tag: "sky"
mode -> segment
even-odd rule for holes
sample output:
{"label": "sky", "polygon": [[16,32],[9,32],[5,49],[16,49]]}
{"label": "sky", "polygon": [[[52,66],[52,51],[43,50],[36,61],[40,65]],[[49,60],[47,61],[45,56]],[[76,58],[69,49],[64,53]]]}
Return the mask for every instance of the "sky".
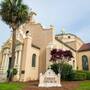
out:
{"label": "sky", "polygon": [[[29,7],[30,9],[31,7],[33,11],[37,13],[37,16],[34,17],[36,21],[40,23],[45,27],[47,28],[48,27],[51,25],[53,25],[54,26],[56,30],[55,33],[57,34],[61,33],[61,30],[63,26],[64,28],[65,33],[71,33],[76,35],[82,39],[83,41],[87,43],[90,42],[90,0],[23,0],[23,3],[27,4]],[[1,20],[0,21],[0,46],[3,45],[4,42],[9,38],[11,33],[11,29]],[[0,1],[1,3],[1,0]]]}

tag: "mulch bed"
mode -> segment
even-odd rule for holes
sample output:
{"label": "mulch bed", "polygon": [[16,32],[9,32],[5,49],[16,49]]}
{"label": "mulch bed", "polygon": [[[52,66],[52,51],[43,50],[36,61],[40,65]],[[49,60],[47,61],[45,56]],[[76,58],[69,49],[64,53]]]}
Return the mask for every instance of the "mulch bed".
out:
{"label": "mulch bed", "polygon": [[29,85],[23,90],[75,90],[76,87],[77,89],[78,85],[79,87],[80,81],[63,81],[61,82],[62,86],[63,87],[58,87],[44,88],[38,87],[38,82],[30,82],[26,83]]}

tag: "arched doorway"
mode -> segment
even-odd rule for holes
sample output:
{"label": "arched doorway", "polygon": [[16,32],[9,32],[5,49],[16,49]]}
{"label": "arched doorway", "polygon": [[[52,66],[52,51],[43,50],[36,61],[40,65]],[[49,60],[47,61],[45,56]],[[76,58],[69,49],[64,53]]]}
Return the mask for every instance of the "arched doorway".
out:
{"label": "arched doorway", "polygon": [[83,55],[82,58],[82,69],[84,70],[88,70],[88,57],[85,55]]}
{"label": "arched doorway", "polygon": [[12,57],[9,57],[9,61],[8,65],[7,76],[8,80],[10,77],[10,72],[12,61]]}

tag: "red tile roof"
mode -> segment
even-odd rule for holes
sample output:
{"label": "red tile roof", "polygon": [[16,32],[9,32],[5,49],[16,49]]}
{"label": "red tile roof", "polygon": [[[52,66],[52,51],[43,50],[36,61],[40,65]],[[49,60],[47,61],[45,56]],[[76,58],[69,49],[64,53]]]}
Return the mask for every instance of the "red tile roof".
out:
{"label": "red tile roof", "polygon": [[82,45],[78,51],[90,51],[90,43],[86,43]]}

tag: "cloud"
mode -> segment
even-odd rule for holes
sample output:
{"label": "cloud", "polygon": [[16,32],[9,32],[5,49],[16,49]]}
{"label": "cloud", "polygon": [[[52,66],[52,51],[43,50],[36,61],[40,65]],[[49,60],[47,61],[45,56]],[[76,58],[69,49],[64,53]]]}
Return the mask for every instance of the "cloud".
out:
{"label": "cloud", "polygon": [[[77,20],[79,19],[87,13],[90,12],[90,7],[89,3],[90,5],[90,0],[52,0],[54,1],[50,0],[29,0],[31,1],[27,0],[24,0],[25,4],[26,2],[31,8],[32,6],[32,9],[38,13],[37,17],[35,18],[43,24],[46,25],[51,24],[55,24],[55,25],[60,27],[60,25],[62,26],[68,27],[69,26]],[[58,25],[56,24],[60,24]]]}
{"label": "cloud", "polygon": [[89,36],[90,32],[90,26],[85,26],[87,27],[82,28],[77,32],[75,34],[80,37],[83,41],[88,42],[90,42],[90,34]]}
{"label": "cloud", "polygon": [[6,24],[1,21],[0,22],[0,46],[3,45],[4,42],[9,38],[11,33],[9,28]]}
{"label": "cloud", "polygon": [[[75,34],[81,37],[84,41],[89,42],[90,42],[90,34],[89,36],[90,30],[89,31],[90,27],[90,0],[23,0],[24,4],[25,3],[37,13],[37,16],[35,18],[37,21],[41,23],[45,26],[54,25],[57,31],[56,32],[56,33],[60,33],[61,27],[63,26],[65,27],[65,31],[70,33],[70,32]],[[4,41],[9,37],[11,32],[9,31],[11,31],[8,26],[4,23],[0,21],[0,44]],[[0,1],[1,3],[1,0]]]}

